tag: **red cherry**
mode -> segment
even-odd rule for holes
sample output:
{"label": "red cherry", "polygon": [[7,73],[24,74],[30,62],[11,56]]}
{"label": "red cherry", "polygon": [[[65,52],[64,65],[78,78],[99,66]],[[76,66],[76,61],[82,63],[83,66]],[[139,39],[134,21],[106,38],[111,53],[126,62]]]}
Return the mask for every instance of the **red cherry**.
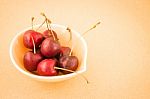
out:
{"label": "red cherry", "polygon": [[35,46],[38,47],[41,43],[43,39],[43,35],[40,33],[33,30],[29,30],[25,32],[23,36],[23,42],[25,46],[26,47],[32,49],[34,48],[32,38],[32,36],[35,43]]}
{"label": "red cherry", "polygon": [[25,53],[23,61],[24,63],[24,67],[29,71],[35,71],[37,68],[38,63],[43,59],[42,55],[39,53],[33,54],[35,53],[28,51],[30,52]]}
{"label": "red cherry", "polygon": [[42,42],[41,47],[41,51],[42,55],[44,55],[46,57],[53,57],[57,55],[60,51],[61,47],[59,43],[56,41],[50,39],[52,38],[47,38]]}
{"label": "red cherry", "polygon": [[44,59],[46,60],[42,60],[38,65],[37,69],[37,73],[42,76],[53,76],[58,75],[58,71],[54,69],[56,68],[54,68],[56,65],[56,60],[50,59]]}

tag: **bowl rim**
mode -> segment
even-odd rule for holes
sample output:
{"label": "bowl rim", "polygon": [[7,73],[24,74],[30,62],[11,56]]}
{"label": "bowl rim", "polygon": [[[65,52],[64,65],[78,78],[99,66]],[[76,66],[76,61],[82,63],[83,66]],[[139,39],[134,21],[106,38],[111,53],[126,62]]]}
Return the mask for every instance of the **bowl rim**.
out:
{"label": "bowl rim", "polygon": [[[20,71],[22,73],[30,77],[40,79],[47,80],[45,79],[50,80],[58,79],[65,78],[66,78],[77,75],[81,73],[85,72],[87,67],[86,68],[87,53],[87,46],[86,42],[79,32],[77,32],[73,29],[71,29],[73,34],[75,35],[80,39],[83,44],[83,48],[85,48],[84,55],[83,64],[84,66],[82,67],[84,68],[78,71],[75,72],[77,73],[71,73],[66,75],[52,76],[41,76],[30,73],[25,71],[19,66],[18,65],[15,61],[14,57],[13,56],[13,46],[15,42],[15,41],[17,38],[19,36],[27,30],[31,29],[31,27],[27,27],[29,28],[26,28],[15,35],[11,41],[10,44],[9,52],[10,58],[12,62],[16,69]],[[55,24],[51,24],[51,28],[53,29],[54,27],[65,28],[63,29],[67,28],[63,25]],[[37,24],[39,25],[34,25],[34,27],[37,27],[41,25],[42,24]]]}

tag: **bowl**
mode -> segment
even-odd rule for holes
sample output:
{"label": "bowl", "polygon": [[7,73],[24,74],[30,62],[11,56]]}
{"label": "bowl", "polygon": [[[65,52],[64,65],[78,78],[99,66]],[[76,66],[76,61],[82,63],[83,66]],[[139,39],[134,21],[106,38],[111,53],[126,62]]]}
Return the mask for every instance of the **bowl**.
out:
{"label": "bowl", "polygon": [[[65,29],[68,27],[61,25],[55,24],[51,24],[51,28],[57,33],[61,45],[66,46],[70,46],[68,47],[74,46],[73,49],[73,54],[78,57],[79,61],[79,65],[78,68],[75,73],[65,74],[66,75],[50,76],[41,76],[33,74],[25,69],[23,64],[23,60],[24,54],[30,49],[25,48],[25,46],[23,44],[23,33],[28,30],[33,28],[30,27],[24,30],[16,34],[14,38],[13,38],[11,42],[9,51],[10,57],[11,60],[15,68],[23,74],[31,78],[39,81],[52,82],[57,82],[69,79],[74,77],[86,71],[86,67],[87,53],[87,47],[86,43],[84,39],[81,35],[81,34],[72,29],[72,42],[68,42],[69,38],[69,32]],[[38,31],[42,33],[43,31],[47,29],[46,25],[43,25]],[[34,27],[35,31],[40,25],[35,25]]]}

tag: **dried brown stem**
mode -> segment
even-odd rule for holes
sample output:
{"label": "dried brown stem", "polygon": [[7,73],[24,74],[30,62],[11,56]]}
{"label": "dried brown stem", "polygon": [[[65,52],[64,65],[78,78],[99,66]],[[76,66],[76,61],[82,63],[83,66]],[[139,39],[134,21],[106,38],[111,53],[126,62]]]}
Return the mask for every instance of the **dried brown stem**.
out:
{"label": "dried brown stem", "polygon": [[[98,22],[85,32],[81,35],[83,36],[91,30],[97,27],[101,22],[100,21]],[[71,55],[75,45],[73,45],[69,54],[70,57]],[[66,31],[67,29],[71,34],[72,37],[72,34],[71,29],[67,27]],[[73,38],[71,38],[71,39],[72,39]]]}
{"label": "dried brown stem", "polygon": [[33,31],[33,25],[34,17],[31,18],[32,29]]}
{"label": "dried brown stem", "polygon": [[35,30],[37,31],[43,26],[46,21],[44,19],[43,23]]}
{"label": "dried brown stem", "polygon": [[[58,40],[57,36],[56,38],[53,31],[51,28],[50,24],[52,23],[51,20],[48,19],[44,13],[41,13],[41,15],[45,17],[45,19],[48,31],[51,36],[51,34],[52,32],[52,35],[54,39],[54,40]],[[50,32],[51,30],[51,33]]]}
{"label": "dried brown stem", "polygon": [[70,34],[70,38],[69,41],[73,40],[72,39],[72,32],[70,28],[68,27],[67,26],[66,31],[67,29]]}
{"label": "dried brown stem", "polygon": [[58,40],[57,36],[56,38],[53,31],[50,25],[51,23],[52,22],[48,19],[47,18],[48,25],[52,34],[52,35],[54,39],[54,40]]}
{"label": "dried brown stem", "polygon": [[[71,70],[63,68],[58,67],[54,67],[54,69],[57,69],[66,71],[78,74],[76,71]],[[85,79],[88,85],[89,82],[88,79],[84,76],[80,74],[79,75]]]}
{"label": "dried brown stem", "polygon": [[98,22],[89,29],[82,34],[82,36],[89,32],[91,30],[97,27],[101,22],[100,21]]}

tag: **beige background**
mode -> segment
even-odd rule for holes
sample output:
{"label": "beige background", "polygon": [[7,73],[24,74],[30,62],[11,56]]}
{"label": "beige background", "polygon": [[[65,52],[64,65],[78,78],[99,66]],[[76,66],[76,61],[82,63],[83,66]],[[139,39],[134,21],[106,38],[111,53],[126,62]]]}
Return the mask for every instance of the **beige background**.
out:
{"label": "beige background", "polygon": [[[71,0],[4,0],[0,0],[0,68],[0,99],[150,99],[150,26],[150,0]],[[85,36],[88,46],[88,70],[84,75],[88,78],[91,83],[88,86],[85,82],[80,76],[63,82],[57,83],[49,83],[39,82],[31,79],[25,76],[19,72],[13,67],[9,57],[9,53],[8,52],[11,39],[15,36],[17,32],[29,26],[30,26],[30,18],[33,16],[37,16],[37,23],[41,23],[42,18],[39,14],[40,12],[44,12],[56,23],[64,25],[68,25],[78,31],[82,33],[89,27],[99,19],[103,23],[94,30],[90,32]]]}

